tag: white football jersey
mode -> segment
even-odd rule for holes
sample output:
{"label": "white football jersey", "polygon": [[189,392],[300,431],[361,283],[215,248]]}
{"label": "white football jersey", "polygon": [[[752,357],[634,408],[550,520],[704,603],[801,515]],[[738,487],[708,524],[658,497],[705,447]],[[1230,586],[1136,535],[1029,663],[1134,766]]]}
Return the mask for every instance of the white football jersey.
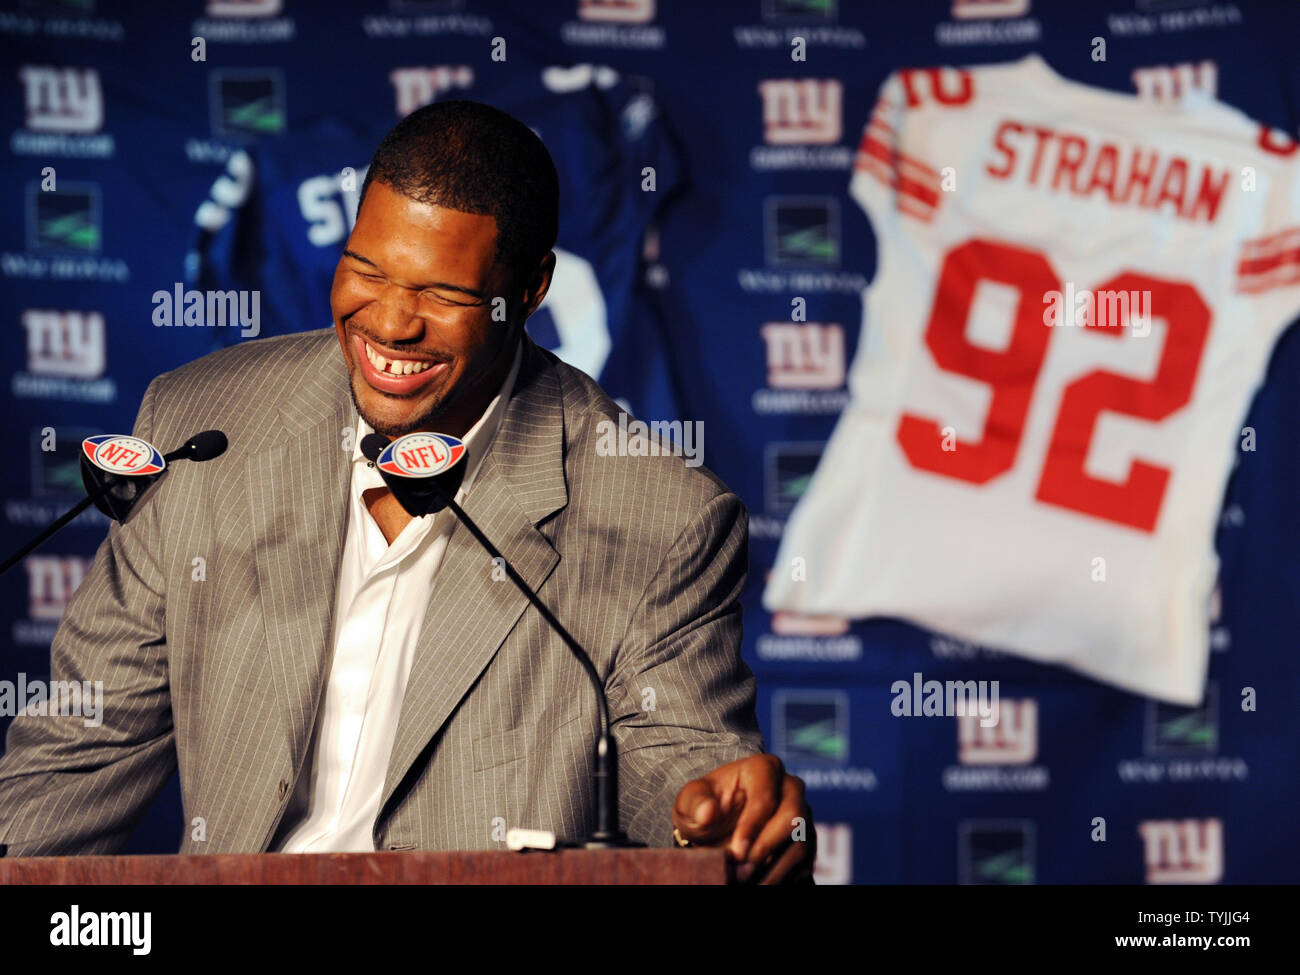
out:
{"label": "white football jersey", "polygon": [[1201,91],[1162,103],[1072,82],[1034,55],[1003,65],[898,71],[887,80],[860,144],[850,191],[869,216],[878,241],[878,274],[864,294],[862,334],[849,379],[850,397],[808,488],[790,516],[764,596],[766,609],[850,617],[889,616],[1037,660],[1062,664],[1132,691],[1187,705],[1200,701],[1207,666],[1210,605],[1217,572],[1214,535],[1226,482],[1239,451],[1254,447],[1242,425],[1276,339],[1300,310],[1300,154],[1295,143]]}

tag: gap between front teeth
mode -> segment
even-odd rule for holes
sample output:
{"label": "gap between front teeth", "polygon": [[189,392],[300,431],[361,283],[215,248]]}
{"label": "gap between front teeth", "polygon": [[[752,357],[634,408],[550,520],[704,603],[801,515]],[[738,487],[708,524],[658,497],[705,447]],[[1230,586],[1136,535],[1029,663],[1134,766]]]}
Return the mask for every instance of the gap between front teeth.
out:
{"label": "gap between front teeth", "polygon": [[410,360],[403,360],[389,359],[375,352],[369,344],[363,342],[367,356],[371,362],[379,372],[395,376],[417,374],[431,368],[432,364]]}

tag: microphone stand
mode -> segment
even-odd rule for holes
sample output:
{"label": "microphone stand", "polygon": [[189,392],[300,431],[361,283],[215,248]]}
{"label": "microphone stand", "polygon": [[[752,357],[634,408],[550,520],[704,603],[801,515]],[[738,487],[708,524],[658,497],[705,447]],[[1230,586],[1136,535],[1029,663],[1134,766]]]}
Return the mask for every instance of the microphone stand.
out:
{"label": "microphone stand", "polygon": [[51,524],[0,565],[0,575],[2,575],[82,513],[92,504],[124,480],[112,474],[106,474],[104,480],[94,493],[88,495]]}
{"label": "microphone stand", "polygon": [[[53,522],[0,565],[0,575],[2,575],[81,514],[90,506],[106,496],[115,487],[129,483],[135,478],[99,470],[96,477],[96,487],[88,492],[87,496]],[[220,455],[227,447],[225,435],[217,431],[206,431],[193,437],[182,446],[164,456],[164,461],[169,464],[177,460],[189,459],[201,462]],[[128,501],[132,507],[142,492],[167,473],[165,469],[154,476],[150,476],[150,484],[138,490],[137,494]]]}
{"label": "microphone stand", "polygon": [[[609,709],[602,682],[589,656],[533,590],[456,501],[453,496],[465,472],[464,456],[459,463],[441,474],[427,477],[407,477],[391,476],[381,468],[379,472],[394,496],[410,515],[418,517],[448,508],[498,564],[504,567],[508,577],[563,641],[581,665],[596,690],[600,708],[600,733],[595,746],[594,781],[596,825],[589,837],[567,845],[590,849],[645,846],[630,839],[619,827],[617,780],[617,747],[610,729]],[[385,436],[374,433],[362,439],[361,451],[377,468],[381,452],[390,442]]]}
{"label": "microphone stand", "polygon": [[500,565],[504,567],[506,574],[560,637],[579,662],[596,688],[600,707],[600,734],[596,742],[594,780],[597,824],[589,837],[577,845],[587,849],[596,849],[645,846],[632,840],[619,828],[617,786],[617,750],[615,740],[610,731],[608,704],[600,678],[590,658],[580,645],[473,521],[455,501],[444,494],[443,498],[456,517]]}

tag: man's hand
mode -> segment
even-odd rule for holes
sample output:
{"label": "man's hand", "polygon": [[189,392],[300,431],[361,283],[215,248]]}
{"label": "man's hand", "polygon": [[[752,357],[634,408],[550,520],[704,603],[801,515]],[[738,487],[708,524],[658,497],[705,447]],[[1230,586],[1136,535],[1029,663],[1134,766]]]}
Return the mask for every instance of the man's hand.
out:
{"label": "man's hand", "polygon": [[738,863],[736,879],[767,884],[807,881],[811,878],[816,850],[816,839],[811,810],[805,800],[804,781],[786,773],[781,760],[772,754],[758,754],[723,765],[701,778],[688,783],[677,793],[672,820],[683,838],[698,846],[726,847]]}

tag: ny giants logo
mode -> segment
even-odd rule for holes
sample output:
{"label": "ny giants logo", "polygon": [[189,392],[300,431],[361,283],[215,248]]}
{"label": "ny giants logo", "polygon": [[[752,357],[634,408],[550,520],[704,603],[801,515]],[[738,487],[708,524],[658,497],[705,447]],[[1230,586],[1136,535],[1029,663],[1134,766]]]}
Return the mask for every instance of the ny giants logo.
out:
{"label": "ny giants logo", "polygon": [[1216,883],[1221,880],[1224,867],[1223,823],[1217,817],[1201,820],[1194,819],[1174,820],[1150,820],[1139,823],[1138,831],[1143,841],[1147,884],[1164,884]]}
{"label": "ny giants logo", "polygon": [[842,134],[842,82],[836,79],[769,79],[759,83],[758,88],[763,104],[764,141],[769,144],[832,144],[840,141]]}
{"label": "ny giants logo", "polygon": [[840,324],[767,322],[760,329],[767,351],[768,387],[775,389],[837,389],[843,386],[845,378],[844,330]]}
{"label": "ny giants logo", "polygon": [[618,23],[647,23],[654,18],[656,7],[655,0],[578,0],[578,16],[580,20],[595,22]]}
{"label": "ny giants logo", "polygon": [[100,131],[104,118],[104,104],[99,74],[95,69],[38,65],[24,65],[17,70],[25,91],[26,129],[35,132],[88,133]]}
{"label": "ny giants logo", "polygon": [[1003,699],[998,704],[996,722],[986,726],[976,712],[958,716],[958,758],[961,765],[1022,765],[1031,763],[1036,758],[1038,747],[1038,708],[1036,699],[1028,698],[1023,700]]}
{"label": "ny giants logo", "polygon": [[956,19],[968,20],[1017,17],[1027,14],[1030,9],[1030,0],[953,0],[951,15]]}
{"label": "ny giants logo", "polygon": [[28,616],[31,620],[55,622],[60,619],[68,601],[83,579],[92,559],[73,556],[31,555],[23,562],[28,578]]}
{"label": "ny giants logo", "polygon": [[471,88],[474,83],[474,68],[464,65],[438,65],[436,66],[402,67],[391,70],[389,77],[395,92],[397,117],[402,118],[419,108],[434,101],[445,92],[454,88]]}
{"label": "ny giants logo", "polygon": [[265,18],[274,16],[280,13],[283,5],[283,0],[207,0],[206,14],[211,17],[250,18]]}
{"label": "ny giants logo", "polygon": [[97,311],[67,311],[29,309],[22,311],[21,322],[27,334],[27,370],[35,375],[90,379],[102,377],[105,366],[105,326],[103,314]]}
{"label": "ny giants logo", "polygon": [[381,471],[398,476],[413,478],[431,477],[442,473],[456,464],[466,451],[463,441],[449,435],[417,432],[397,439],[384,448],[376,463]]}

